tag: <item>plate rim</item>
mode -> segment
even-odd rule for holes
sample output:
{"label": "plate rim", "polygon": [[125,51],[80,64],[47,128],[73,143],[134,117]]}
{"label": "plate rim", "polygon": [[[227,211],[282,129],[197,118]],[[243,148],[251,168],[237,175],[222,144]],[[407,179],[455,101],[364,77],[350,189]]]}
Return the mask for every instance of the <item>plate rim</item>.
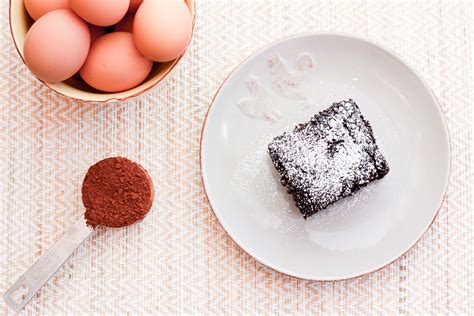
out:
{"label": "plate rim", "polygon": [[[303,280],[326,282],[351,280],[374,273],[381,270],[395,262],[408,253],[419,243],[434,223],[446,199],[448,188],[451,180],[452,162],[452,146],[451,137],[445,115],[438,98],[421,74],[398,54],[391,50],[386,48],[377,42],[358,35],[342,32],[309,31],[286,36],[273,41],[255,50],[237,64],[231,70],[222,81],[219,87],[216,91],[208,107],[202,126],[199,144],[199,163],[201,179],[203,190],[210,207],[213,213],[223,230],[238,247],[246,254],[254,259],[260,264],[270,269],[287,276]],[[208,121],[209,116],[218,95],[231,76],[245,63],[269,48],[279,43],[296,38],[310,36],[332,36],[345,37],[361,41],[373,46],[392,56],[414,74],[431,96],[440,115],[447,143],[448,168],[443,187],[443,194],[434,213],[428,225],[422,232],[415,242],[400,254],[393,258],[372,269],[353,275],[337,277],[320,278],[316,278],[282,269],[252,253],[242,245],[240,240],[233,235],[227,228],[213,205],[208,193],[207,184],[207,178],[204,174],[203,167],[203,140]]]}

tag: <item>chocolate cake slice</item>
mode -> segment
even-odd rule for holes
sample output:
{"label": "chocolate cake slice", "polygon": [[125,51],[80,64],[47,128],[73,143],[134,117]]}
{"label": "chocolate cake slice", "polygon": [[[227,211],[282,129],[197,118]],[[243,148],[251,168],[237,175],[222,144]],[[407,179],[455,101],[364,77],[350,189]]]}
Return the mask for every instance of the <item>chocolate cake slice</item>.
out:
{"label": "chocolate cake slice", "polygon": [[358,106],[353,100],[349,99],[332,105],[327,109],[312,117],[310,121],[299,125],[291,132],[287,132],[275,138],[268,146],[269,153],[274,165],[281,176],[281,182],[293,196],[297,206],[305,218],[312,215],[331,204],[351,194],[372,181],[383,178],[390,170],[387,162],[377,146],[370,124],[362,115]]}

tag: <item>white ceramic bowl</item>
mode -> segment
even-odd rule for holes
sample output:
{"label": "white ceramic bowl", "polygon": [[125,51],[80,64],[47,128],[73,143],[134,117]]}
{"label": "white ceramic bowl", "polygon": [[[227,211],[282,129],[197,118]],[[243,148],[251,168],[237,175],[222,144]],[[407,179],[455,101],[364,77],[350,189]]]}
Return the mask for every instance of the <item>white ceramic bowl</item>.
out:
{"label": "white ceramic bowl", "polygon": [[[342,34],[322,33],[308,33],[284,39],[264,48],[241,63],[223,83],[210,108],[203,129],[201,148],[201,164],[204,187],[213,210],[225,230],[241,248],[262,263],[285,274],[310,280],[338,280],[356,277],[379,269],[399,258],[417,242],[433,222],[440,208],[447,187],[450,164],[450,150],[447,128],[437,100],[431,90],[415,71],[393,54],[367,40]],[[331,104],[350,97],[359,104],[362,113],[371,124],[377,141],[391,168],[387,176],[305,220],[296,208],[290,196],[283,187],[267,153],[267,145],[276,136],[302,122]],[[269,68],[269,59],[278,54],[292,72],[297,72],[296,60],[303,52],[313,57],[315,66],[309,77],[310,87],[310,106],[305,109],[302,101],[283,98],[272,88],[272,75]],[[281,119],[274,122],[250,117],[237,105],[242,98],[253,98],[246,83],[250,77],[256,79],[269,96],[269,107],[281,113]]]}
{"label": "white ceramic bowl", "polygon": [[[84,101],[91,102],[111,102],[122,101],[139,95],[155,86],[167,77],[183,56],[185,51],[180,57],[172,61],[164,63],[154,63],[152,70],[144,82],[134,88],[124,91],[113,93],[108,93],[99,91],[90,87],[77,75],[63,82],[55,83],[51,83],[43,82],[46,86],[59,93],[65,96]],[[10,23],[10,27],[14,43],[19,54],[24,62],[23,52],[24,40],[27,32],[34,21],[29,16],[25,8],[22,0],[10,0],[9,17]],[[193,30],[195,23],[195,19],[194,0],[185,0],[193,19]]]}

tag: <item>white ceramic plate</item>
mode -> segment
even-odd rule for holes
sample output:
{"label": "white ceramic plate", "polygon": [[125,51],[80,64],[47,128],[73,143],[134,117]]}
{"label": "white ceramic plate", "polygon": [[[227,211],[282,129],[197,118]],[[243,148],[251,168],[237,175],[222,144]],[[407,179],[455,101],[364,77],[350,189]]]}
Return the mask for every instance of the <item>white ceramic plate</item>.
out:
{"label": "white ceramic plate", "polygon": [[[284,39],[264,48],[240,64],[227,78],[216,95],[204,124],[201,145],[201,164],[203,181],[211,206],[224,229],[241,248],[263,264],[288,275],[313,280],[337,280],[355,277],[380,269],[405,253],[418,241],[434,220],[440,207],[447,187],[450,163],[450,152],[447,128],[437,100],[425,82],[408,66],[390,52],[366,40],[342,34],[310,33]],[[311,116],[335,102],[349,98],[355,99],[365,117],[372,125],[376,139],[391,168],[389,174],[383,179],[372,183],[353,195],[304,220],[283,187],[267,153],[267,144],[276,136],[291,129],[298,123],[307,121]],[[283,97],[272,87],[272,80],[278,81],[269,66],[269,59],[275,64],[275,56],[279,56],[291,73],[306,75],[304,82],[311,88],[301,90],[308,101]],[[238,104],[244,100],[252,106],[253,97],[248,88],[249,79],[257,81],[263,94],[270,110],[281,115],[281,119],[274,121],[252,117],[244,113]],[[313,57],[314,70],[298,71],[297,60],[301,54]]]}

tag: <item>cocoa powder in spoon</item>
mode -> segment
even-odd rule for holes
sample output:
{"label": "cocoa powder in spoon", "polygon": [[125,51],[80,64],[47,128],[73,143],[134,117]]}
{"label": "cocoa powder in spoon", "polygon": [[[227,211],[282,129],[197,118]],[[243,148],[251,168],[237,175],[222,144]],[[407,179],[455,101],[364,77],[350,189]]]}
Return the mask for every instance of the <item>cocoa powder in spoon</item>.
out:
{"label": "cocoa powder in spoon", "polygon": [[84,179],[82,187],[82,197],[83,203],[86,209],[85,216],[87,224],[93,227],[100,225],[111,227],[121,227],[130,225],[144,218],[152,206],[154,195],[154,191],[152,181],[146,170],[136,163],[122,157],[113,157],[102,160],[90,167]]}

